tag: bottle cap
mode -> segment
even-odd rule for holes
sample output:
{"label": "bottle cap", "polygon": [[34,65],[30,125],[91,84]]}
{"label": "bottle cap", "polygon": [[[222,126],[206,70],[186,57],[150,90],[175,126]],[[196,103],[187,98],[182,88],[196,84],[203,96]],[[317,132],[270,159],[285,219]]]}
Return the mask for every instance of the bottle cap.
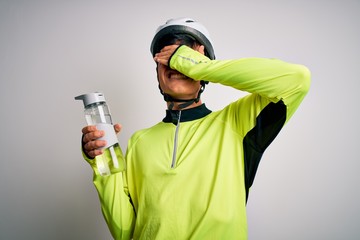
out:
{"label": "bottle cap", "polygon": [[91,93],[80,95],[76,97],[75,96],[75,100],[83,100],[84,106],[85,107],[86,107],[92,104],[97,103],[106,102],[105,98],[103,94],[104,93],[97,92],[93,92],[95,93]]}

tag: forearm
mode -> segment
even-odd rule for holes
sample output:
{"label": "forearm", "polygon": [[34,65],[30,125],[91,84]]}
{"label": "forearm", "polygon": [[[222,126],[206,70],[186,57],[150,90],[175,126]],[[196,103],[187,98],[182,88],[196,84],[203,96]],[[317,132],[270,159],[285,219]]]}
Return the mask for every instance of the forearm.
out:
{"label": "forearm", "polygon": [[[93,182],[97,190],[101,205],[102,212],[112,236],[116,239],[131,239],[134,226],[135,218],[134,210],[130,200],[129,194],[127,190],[127,185],[124,177],[125,171],[124,157],[120,149],[116,149],[116,154],[119,161],[119,166],[117,169],[110,163],[110,170],[111,174],[108,176],[101,176],[95,163],[96,159],[90,159],[83,153],[84,158],[90,164],[94,171],[94,175]],[[105,152],[105,156],[97,156],[102,157],[110,158],[109,153],[106,157],[107,152]]]}
{"label": "forearm", "polygon": [[204,80],[233,87],[240,90],[258,94],[263,97],[267,98],[271,101],[275,102],[282,100],[287,107],[287,120],[292,115],[308,91],[310,84],[310,74],[307,68],[301,65],[287,63],[276,59],[252,58],[246,58],[234,60],[210,60],[205,56],[187,47],[181,46],[175,53],[170,60],[170,66],[188,76],[196,80]]}
{"label": "forearm", "polygon": [[130,201],[130,197],[128,196],[127,189],[124,185],[123,172],[120,172],[106,177],[103,177],[99,175],[94,175],[94,184],[98,192],[99,197],[101,205],[101,209],[109,229],[114,239],[131,239],[135,222],[135,216],[133,207]]}

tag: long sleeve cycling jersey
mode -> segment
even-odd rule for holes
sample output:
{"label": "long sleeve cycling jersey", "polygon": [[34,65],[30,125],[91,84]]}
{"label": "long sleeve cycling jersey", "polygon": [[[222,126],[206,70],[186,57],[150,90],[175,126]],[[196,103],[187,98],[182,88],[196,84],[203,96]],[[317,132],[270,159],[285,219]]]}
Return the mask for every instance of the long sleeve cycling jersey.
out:
{"label": "long sleeve cycling jersey", "polygon": [[94,168],[94,183],[97,189],[105,219],[114,238],[121,239],[247,239],[246,203],[249,189],[252,185],[259,162],[265,150],[294,113],[309,89],[310,83],[310,74],[307,68],[301,65],[287,63],[276,59],[249,58],[234,60],[212,60],[186,46],[180,46],[170,59],[170,67],[195,80],[204,80],[229,86],[250,93],[220,110],[212,113],[204,104],[198,107],[180,111],[167,110],[165,118],[154,126],[137,132],[130,138],[125,158],[121,152],[116,153],[127,163],[122,169],[106,177],[100,176],[91,160],[87,159]]}

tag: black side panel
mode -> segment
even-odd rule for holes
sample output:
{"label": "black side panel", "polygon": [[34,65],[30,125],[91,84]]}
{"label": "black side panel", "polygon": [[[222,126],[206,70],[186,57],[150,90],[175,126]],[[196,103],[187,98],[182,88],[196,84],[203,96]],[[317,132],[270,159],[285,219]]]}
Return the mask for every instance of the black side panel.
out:
{"label": "black side panel", "polygon": [[259,163],[263,154],[266,149],[275,138],[282,128],[286,120],[286,108],[285,104],[281,100],[277,103],[271,103],[266,106],[257,117],[255,126],[252,130],[248,132],[243,141],[244,153],[245,176],[246,198],[247,202],[249,189],[252,185],[254,180]]}

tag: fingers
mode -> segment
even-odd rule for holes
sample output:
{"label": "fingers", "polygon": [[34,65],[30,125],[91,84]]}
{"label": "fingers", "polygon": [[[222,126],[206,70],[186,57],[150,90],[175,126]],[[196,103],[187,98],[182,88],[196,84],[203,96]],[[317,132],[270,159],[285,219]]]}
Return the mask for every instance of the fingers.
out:
{"label": "fingers", "polygon": [[97,129],[95,125],[89,125],[91,126],[86,126],[82,129],[82,133],[85,134],[89,133],[90,132],[96,131]]}
{"label": "fingers", "polygon": [[106,146],[106,141],[104,140],[94,140],[96,141],[91,141],[85,144],[84,146],[84,150],[89,157],[93,158],[99,155],[103,154],[103,150],[99,148]]}
{"label": "fingers", "polygon": [[[179,45],[174,44],[176,45],[172,45],[166,46],[160,50],[160,52],[155,54],[154,60],[158,63],[168,66],[169,59],[170,59],[173,54],[179,46]],[[205,49],[204,45],[197,45],[192,48],[202,54],[205,54]]]}
{"label": "fingers", "polygon": [[99,155],[102,155],[103,154],[103,150],[102,150],[94,149],[96,150],[88,151],[87,154],[90,158],[94,158]]}
{"label": "fingers", "polygon": [[170,59],[166,56],[162,55],[159,54],[161,53],[157,53],[156,55],[155,53],[154,61],[158,63],[162,64],[166,66],[168,66],[168,59]]}
{"label": "fingers", "polygon": [[85,144],[91,141],[95,140],[104,136],[105,135],[104,131],[96,129],[96,126],[90,126],[87,128],[88,127],[83,128],[83,141]]}
{"label": "fingers", "polygon": [[172,54],[179,46],[180,45],[175,45],[177,44],[173,45],[165,46],[165,47],[161,49],[160,53],[163,54]]}
{"label": "fingers", "polygon": [[[89,157],[93,158],[99,155],[103,154],[103,150],[101,148],[105,146],[106,146],[107,142],[104,140],[98,140],[99,138],[104,137],[105,133],[105,132],[101,130],[97,130],[96,126],[94,125],[90,125],[92,126],[86,126],[82,129],[83,137],[82,142],[83,140],[83,148],[85,152]],[[114,129],[117,134],[121,131],[122,127],[121,124],[114,124]]]}
{"label": "fingers", "polygon": [[178,47],[180,46],[178,45],[168,45],[170,46],[165,46],[160,52],[155,54],[154,60],[158,63],[160,63],[167,66],[170,58]]}
{"label": "fingers", "polygon": [[98,130],[97,130],[96,126],[92,125],[90,126],[86,126],[82,129],[83,137],[82,142],[83,140],[83,149],[88,156],[92,158],[102,154],[104,150],[98,149],[106,146],[106,141],[104,140],[97,140],[97,139],[102,137],[105,135],[104,131]]}

